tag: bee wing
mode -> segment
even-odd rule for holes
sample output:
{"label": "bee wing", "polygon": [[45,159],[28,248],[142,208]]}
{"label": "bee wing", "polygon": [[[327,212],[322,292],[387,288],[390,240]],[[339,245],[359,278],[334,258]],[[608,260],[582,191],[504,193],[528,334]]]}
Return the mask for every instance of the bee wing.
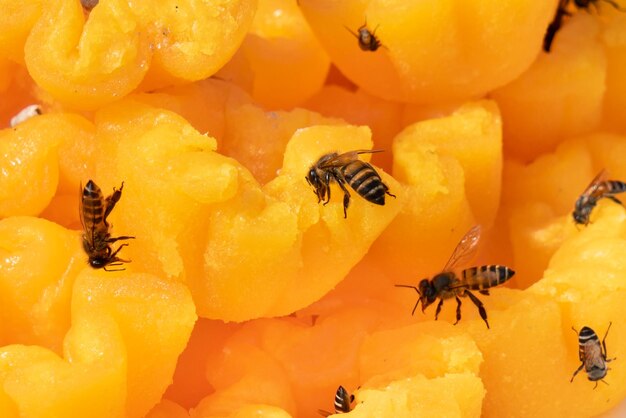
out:
{"label": "bee wing", "polygon": [[445,266],[443,271],[452,271],[458,266],[463,264],[470,260],[475,255],[478,248],[478,243],[480,239],[481,231],[481,225],[475,225],[466,233],[457,245]]}
{"label": "bee wing", "polygon": [[602,169],[594,178],[590,183],[582,194],[584,196],[591,196],[595,194],[606,179],[607,177],[607,173],[606,169]]}
{"label": "bee wing", "polygon": [[320,168],[324,169],[327,168],[335,168],[342,167],[353,161],[357,159],[359,154],[376,153],[382,152],[385,150],[378,149],[376,150],[356,150],[347,152],[336,156],[332,158],[320,165]]}

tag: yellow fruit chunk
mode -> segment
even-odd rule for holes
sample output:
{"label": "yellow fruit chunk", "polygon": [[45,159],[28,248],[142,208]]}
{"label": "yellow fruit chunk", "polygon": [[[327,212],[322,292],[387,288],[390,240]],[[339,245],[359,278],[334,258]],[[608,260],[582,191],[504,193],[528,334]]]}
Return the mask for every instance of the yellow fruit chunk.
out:
{"label": "yellow fruit chunk", "polygon": [[10,217],[0,221],[0,285],[2,289],[0,300],[3,308],[1,312],[0,346],[10,343],[35,344],[60,352],[64,335],[70,327],[70,305],[73,282],[77,273],[86,266],[86,259],[78,236],[75,232],[66,230],[53,223],[38,218],[22,217]]}
{"label": "yellow fruit chunk", "polygon": [[0,381],[4,389],[18,407],[20,418],[90,417],[99,418],[125,418],[125,399],[127,394],[126,373],[126,355],[123,341],[118,326],[108,315],[94,315],[89,317],[76,318],[73,322],[72,328],[65,341],[65,359],[50,351],[38,346],[11,345],[0,348]]}
{"label": "yellow fruit chunk", "polygon": [[365,388],[359,391],[356,397],[356,405],[353,411],[345,415],[345,417],[354,418],[396,417],[400,418],[423,417],[442,417],[477,418],[481,416],[481,410],[482,400],[485,394],[485,390],[479,378],[471,373],[452,373],[442,377],[428,379],[421,375],[396,381],[382,388],[371,389]]}
{"label": "yellow fruit chunk", "polygon": [[554,42],[553,49],[549,54],[542,54],[528,71],[511,83],[491,93],[492,97],[497,101],[502,113],[504,130],[505,148],[509,156],[529,160],[555,147],[560,140],[576,135],[589,133],[601,123],[603,101],[606,88],[607,59],[602,45],[598,38],[598,24],[594,17],[578,12],[559,32]]}
{"label": "yellow fruit chunk", "polygon": [[568,349],[565,339],[568,327],[561,323],[561,315],[557,304],[549,298],[501,288],[498,292],[492,292],[491,297],[482,297],[488,312],[491,329],[487,329],[481,321],[461,322],[462,329],[467,329],[474,338],[484,358],[480,371],[480,376],[487,392],[483,406],[483,416],[525,417],[532,416],[548,417],[553,416],[592,416],[581,412],[581,404],[588,401],[588,396],[580,396],[576,402],[569,398],[572,394],[569,378],[571,377],[569,355],[573,356],[577,349],[575,344]]}
{"label": "yellow fruit chunk", "polygon": [[183,117],[198,131],[209,135],[217,139],[220,147],[223,140],[230,128],[226,114],[232,110],[236,110],[241,105],[251,103],[252,99],[243,91],[236,86],[219,80],[209,79],[182,86],[177,86],[161,89],[152,93],[142,93],[133,95],[132,99],[152,106],[169,110],[178,114]]}
{"label": "yellow fruit chunk", "polygon": [[400,277],[412,277],[418,272],[436,272],[442,268],[459,240],[474,223],[481,223],[485,228],[493,223],[499,202],[502,159],[501,121],[497,108],[492,102],[479,102],[466,105],[448,117],[419,122],[406,128],[394,140],[394,176],[405,184],[407,199],[402,211],[377,241],[372,251]]}
{"label": "yellow fruit chunk", "polygon": [[[158,401],[171,379],[177,357],[185,346],[195,319],[194,307],[188,290],[180,284],[169,282],[147,274],[117,275],[84,267],[74,283],[71,301],[71,328],[63,341],[63,358],[44,348],[14,345],[0,348],[0,381],[7,394],[19,408],[20,416],[37,418],[66,416],[115,417],[142,417]],[[68,261],[60,257],[46,263],[47,267],[58,264],[67,268]],[[40,263],[45,249],[38,249],[33,255],[38,254]],[[71,283],[76,272],[70,277],[60,279]],[[61,338],[66,330],[56,330]],[[19,218],[11,218],[1,222],[6,223]],[[36,222],[48,224],[45,220]]]}
{"label": "yellow fruit chunk", "polygon": [[338,120],[323,117],[316,113],[301,109],[295,109],[289,112],[279,111],[265,112],[257,106],[249,104],[237,107],[231,106],[225,113],[227,130],[223,140],[219,145],[219,151],[233,158],[250,170],[256,180],[262,184],[265,184],[277,177],[283,162],[285,149],[290,139],[298,129],[318,125],[339,125],[344,123]]}
{"label": "yellow fruit chunk", "polygon": [[183,408],[179,405],[171,401],[167,400],[163,400],[152,409],[145,418],[189,418],[189,412]]}
{"label": "yellow fruit chunk", "polygon": [[[399,209],[396,199],[388,198],[385,206],[373,205],[354,193],[348,219],[343,219],[342,198],[334,198],[326,207],[320,204],[304,178],[311,164],[323,154],[337,149],[345,151],[372,147],[368,129],[344,126],[330,127],[321,126],[298,130],[288,144],[281,175],[261,189],[247,171],[233,160],[212,152],[216,141],[198,133],[179,117],[167,112],[128,101],[99,112],[96,118],[98,133],[98,177],[105,180],[99,185],[107,191],[125,181],[124,196],[110,217],[116,233],[138,236],[126,253],[133,261],[133,268],[183,279],[191,287],[200,315],[204,317],[240,321],[260,316],[288,314],[318,299],[341,280],[347,272],[362,256]],[[383,173],[383,179],[393,191],[400,189],[396,183]],[[327,261],[322,267],[316,262],[323,253]]]}
{"label": "yellow fruit chunk", "polygon": [[77,279],[72,300],[72,318],[83,316],[109,315],[117,324],[125,346],[127,366],[126,376],[127,380],[126,413],[128,417],[142,417],[156,404],[171,381],[177,359],[187,343],[196,318],[195,309],[188,289],[182,284],[162,279],[145,273],[115,275],[99,270],[85,269]]}
{"label": "yellow fruit chunk", "polygon": [[207,376],[210,383],[215,388],[215,392],[203,399],[191,413],[192,418],[216,416],[223,417],[228,416],[243,405],[267,404],[278,407],[295,414],[295,405],[284,367],[263,350],[246,341],[235,341],[226,345],[221,354],[220,361],[213,368],[207,368]]}
{"label": "yellow fruit chunk", "polygon": [[0,25],[3,29],[0,34],[0,58],[9,58],[13,61],[23,63],[24,48],[24,44],[29,33],[41,13],[42,2],[37,0],[29,2],[20,2],[12,0],[2,0],[0,3],[0,8],[3,12],[0,15]]}
{"label": "yellow fruit chunk", "polygon": [[603,110],[606,122],[611,127],[619,129],[622,133],[626,131],[626,121],[623,115],[623,110],[626,106],[626,81],[623,76],[626,71],[626,17],[619,13],[615,13],[611,18],[605,28],[602,36],[606,49],[607,62],[606,89],[604,100]]}
{"label": "yellow fruit chunk", "polygon": [[285,411],[279,408],[267,405],[249,405],[243,407],[239,409],[234,413],[228,416],[231,418],[252,418],[256,417],[261,418],[289,418],[292,416]]}
{"label": "yellow fruit chunk", "polygon": [[[515,261],[516,279],[518,285],[525,288],[540,278],[554,252],[561,246],[565,239],[584,227],[576,227],[571,214],[576,201],[596,174],[606,168],[609,179],[626,179],[626,171],[619,156],[626,151],[626,139],[622,136],[610,134],[595,134],[586,137],[564,142],[552,153],[542,155],[533,162],[525,166],[517,162],[507,161],[504,171],[503,193],[504,211],[510,216],[509,227]],[[598,217],[598,209],[593,209],[590,220],[593,224]],[[616,204],[608,201],[600,201],[597,207]]]}
{"label": "yellow fruit chunk", "polygon": [[167,0],[159,3],[159,8],[147,2],[132,3],[131,12],[140,24],[152,34],[153,53],[151,67],[144,84],[145,89],[165,86],[185,80],[200,80],[208,77],[215,73],[230,59],[242,42],[251,24],[256,11],[257,0],[234,0],[214,2],[195,0],[182,3],[175,0]]}
{"label": "yellow fruit chunk", "polygon": [[[313,30],[335,64],[345,75],[370,94],[389,100],[429,103],[477,97],[516,78],[529,66],[539,52],[544,34],[557,6],[557,0],[543,2],[511,1],[470,2],[459,0],[407,2],[403,0],[362,2],[357,0],[336,1],[332,0],[300,0],[300,5]],[[354,32],[364,23],[379,39],[383,46],[374,52],[360,50],[357,39],[346,28]]]}
{"label": "yellow fruit chunk", "polygon": [[255,7],[255,0],[229,1],[220,6],[197,1],[180,4],[173,1],[162,2],[158,8],[142,2],[130,4],[116,0],[102,2],[91,11],[86,22],[80,2],[66,0],[55,0],[44,4],[41,16],[32,29],[25,44],[25,60],[29,71],[38,84],[60,101],[75,108],[94,109],[118,99],[134,90],[143,81],[143,89],[151,89],[183,80],[196,80],[205,78],[216,72],[235,52],[252,20]]}
{"label": "yellow fruit chunk", "polygon": [[271,109],[287,109],[299,104],[317,92],[323,85],[330,63],[329,58],[313,34],[296,3],[292,0],[259,0],[257,11],[249,31],[239,51],[253,75],[252,97],[265,107]]}
{"label": "yellow fruit chunk", "polygon": [[478,374],[479,368],[482,361],[482,356],[475,343],[469,335],[444,322],[438,323],[429,320],[428,322],[407,326],[400,328],[375,332],[367,337],[360,349],[360,363],[359,376],[366,386],[382,387],[392,382],[420,375],[430,379],[456,373],[469,373]]}
{"label": "yellow fruit chunk", "polygon": [[56,190],[59,177],[59,167],[57,151],[64,136],[64,129],[69,127],[62,117],[45,115],[30,119],[12,129],[0,130],[0,154],[4,159],[0,176],[0,218],[15,215],[38,215],[49,203]]}

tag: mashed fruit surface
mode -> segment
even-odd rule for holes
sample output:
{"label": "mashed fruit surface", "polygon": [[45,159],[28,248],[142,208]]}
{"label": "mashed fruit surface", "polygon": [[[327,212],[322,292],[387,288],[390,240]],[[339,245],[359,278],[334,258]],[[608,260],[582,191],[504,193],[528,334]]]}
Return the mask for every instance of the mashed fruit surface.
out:
{"label": "mashed fruit surface", "polygon": [[[602,198],[592,212],[589,225],[575,225],[571,215],[574,203],[596,174],[605,168],[610,179],[625,181],[626,14],[605,4],[590,13],[573,10],[557,34],[550,55],[540,49],[558,1],[535,2],[263,0],[132,2],[102,0],[89,12],[76,0],[22,2],[0,0],[0,285],[0,418],[177,418],[320,417],[320,410],[333,414],[335,392],[340,384],[354,397],[348,417],[595,417],[609,412],[626,399],[626,207]],[[462,297],[461,320],[456,326],[456,299],[445,300],[436,322],[437,302],[410,315],[419,295],[412,287],[442,270],[462,236],[476,223],[483,227],[477,254],[458,268],[500,263],[516,271],[514,278],[486,295],[475,293],[488,311],[489,330],[469,297]],[[370,203],[349,185],[350,203],[344,218],[344,191],[332,183],[329,202],[320,202],[304,177],[323,154],[357,150],[383,150],[359,155],[390,189],[383,206]],[[109,271],[91,268],[81,241],[80,191],[92,179],[107,197],[123,184],[123,192],[108,219],[111,236],[133,236],[117,255],[128,262]],[[610,370],[596,389],[583,372],[569,382],[579,363],[577,330],[589,326],[602,338],[611,322],[606,341]],[[364,23],[383,45],[376,51],[362,51],[353,33]],[[44,112],[10,128],[9,120],[29,104],[40,104]]]}

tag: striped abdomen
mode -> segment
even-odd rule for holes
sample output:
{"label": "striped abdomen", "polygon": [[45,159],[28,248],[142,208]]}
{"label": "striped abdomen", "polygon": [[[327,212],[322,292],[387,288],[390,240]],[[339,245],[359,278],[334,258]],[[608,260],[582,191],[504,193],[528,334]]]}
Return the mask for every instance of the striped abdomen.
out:
{"label": "striped abdomen", "polygon": [[626,191],[626,183],[620,181],[614,180],[609,180],[605,182],[605,189],[607,194],[617,194],[622,193]]}
{"label": "striped abdomen", "polygon": [[84,224],[85,235],[92,245],[94,244],[94,237],[107,233],[107,228],[104,222],[104,197],[101,190],[94,182],[90,180],[83,189],[81,204],[82,217]]}
{"label": "striped abdomen", "polygon": [[474,267],[463,270],[462,275],[462,281],[470,290],[484,290],[502,284],[511,278],[516,273],[506,266],[498,265],[486,265],[484,266]]}
{"label": "striped abdomen", "polygon": [[388,188],[382,181],[380,177],[373,167],[369,164],[360,160],[354,160],[341,168],[341,172],[346,181],[360,196],[373,203],[380,205],[385,205],[385,194]]}
{"label": "striped abdomen", "polygon": [[352,397],[348,393],[343,386],[339,386],[336,392],[335,397],[334,405],[336,414],[346,413],[351,411],[351,406]]}

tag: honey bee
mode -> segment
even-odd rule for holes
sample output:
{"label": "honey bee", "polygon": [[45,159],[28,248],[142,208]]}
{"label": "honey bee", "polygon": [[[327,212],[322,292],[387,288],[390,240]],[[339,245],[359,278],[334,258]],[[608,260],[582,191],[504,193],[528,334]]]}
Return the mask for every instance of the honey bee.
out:
{"label": "honey bee", "polygon": [[371,32],[367,27],[367,20],[364,24],[357,29],[357,32],[352,31],[348,26],[344,26],[349,32],[357,38],[360,49],[364,51],[374,51],[378,50],[380,46],[384,47],[380,41],[375,34],[378,26]]}
{"label": "honey bee", "polygon": [[[340,385],[335,393],[334,408],[335,411],[334,414],[340,414],[347,413],[351,411],[351,403],[354,402],[354,395],[348,393],[344,387]],[[323,410],[318,410],[319,414],[325,417],[332,415],[330,412]]]}
{"label": "honey bee", "polygon": [[130,236],[111,237],[110,232],[111,227],[107,221],[107,218],[121,197],[122,192],[124,185],[123,181],[119,191],[114,188],[113,194],[109,196],[105,199],[100,188],[90,179],[84,188],[80,187],[82,195],[79,204],[79,213],[82,226],[84,231],[82,237],[83,247],[89,258],[89,264],[94,268],[104,268],[105,271],[118,271],[124,269],[107,269],[108,266],[120,266],[131,261],[122,259],[116,256],[122,248],[129,245],[125,243],[121,245],[113,252],[111,244],[117,241],[122,240],[134,239],[136,237]]}
{"label": "honey bee", "polygon": [[453,298],[457,300],[456,319],[455,325],[461,320],[461,301],[459,297],[468,297],[477,306],[480,315],[489,329],[486,311],[482,303],[470,290],[475,290],[484,295],[489,295],[488,289],[504,283],[516,273],[506,266],[496,265],[488,265],[463,269],[458,275],[455,269],[472,258],[478,247],[481,231],[480,225],[476,225],[467,232],[456,247],[442,272],[429,279],[422,279],[418,286],[406,285],[396,285],[396,287],[412,288],[418,293],[419,297],[412,311],[412,316],[421,301],[423,311],[438,298],[440,300],[436,309],[435,320],[437,320],[443,304],[444,300]]}
{"label": "honey bee", "polygon": [[594,389],[597,387],[599,380],[605,383],[603,379],[606,375],[608,370],[607,363],[617,358],[608,359],[605,341],[612,323],[610,322],[601,344],[596,333],[590,328],[585,326],[579,332],[572,328],[578,335],[579,345],[579,359],[582,363],[574,373],[570,381],[572,382],[577,374],[584,368],[588,376],[588,380],[596,382]]}
{"label": "honey bee", "polygon": [[593,209],[601,198],[607,198],[623,206],[623,203],[613,195],[626,192],[626,183],[615,180],[606,180],[606,170],[601,170],[595,177],[576,201],[574,210],[572,214],[574,220],[577,225],[588,225],[590,219],[590,215]]}
{"label": "honey bee", "polygon": [[380,150],[356,150],[341,154],[335,153],[324,154],[311,168],[305,178],[308,184],[312,186],[319,202],[324,201],[324,206],[330,201],[331,195],[330,183],[333,181],[337,183],[344,193],[343,205],[344,211],[344,218],[347,218],[347,211],[350,201],[350,193],[346,187],[346,183],[361,196],[370,202],[379,205],[385,205],[385,194],[396,197],[389,192],[389,188],[382,182],[381,178],[374,168],[368,163],[358,159],[358,154],[383,152]]}
{"label": "honey bee", "polygon": [[559,0],[559,4],[554,18],[548,27],[544,39],[543,46],[544,52],[550,52],[552,43],[556,34],[562,26],[563,20],[566,16],[571,16],[571,13],[567,9],[569,4],[573,3],[577,9],[583,9],[589,11],[592,5],[598,13],[600,1],[603,1],[609,4],[617,10],[626,12],[626,9],[621,8],[614,0]]}

